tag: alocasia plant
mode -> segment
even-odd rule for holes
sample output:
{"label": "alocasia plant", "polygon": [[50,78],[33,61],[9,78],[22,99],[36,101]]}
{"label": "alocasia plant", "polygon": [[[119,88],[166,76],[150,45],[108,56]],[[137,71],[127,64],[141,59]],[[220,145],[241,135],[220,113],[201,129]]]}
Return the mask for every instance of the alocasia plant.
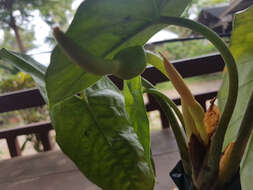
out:
{"label": "alocasia plant", "polygon": [[[86,0],[79,7],[73,20],[66,33],[62,32],[59,28],[54,28],[54,35],[58,44],[54,49],[51,56],[51,63],[47,68],[28,56],[3,49],[0,52],[0,58],[12,63],[22,70],[32,75],[49,107],[52,123],[56,131],[56,138],[62,150],[93,183],[106,190],[153,190],[155,182],[155,169],[152,159],[150,144],[149,124],[142,95],[143,91],[153,94],[161,105],[169,119],[177,141],[185,174],[190,177],[196,189],[218,189],[231,180],[238,168],[233,171],[227,171],[235,142],[228,148],[222,157],[222,147],[225,134],[236,102],[238,87],[238,82],[236,65],[233,57],[226,45],[216,34],[204,26],[188,19],[179,17],[190,3],[191,0]],[[224,103],[222,115],[213,103],[206,114],[196,101],[180,76],[166,59],[143,49],[143,45],[151,36],[164,27],[170,24],[189,28],[201,34],[211,41],[221,53],[227,66],[228,78],[228,95]],[[182,99],[183,115],[178,109],[167,97],[157,90],[147,81],[140,76],[148,62],[163,72],[171,81],[179,92]],[[124,88],[122,92],[114,85],[106,75],[113,74],[124,80]],[[252,99],[245,116],[243,127],[252,119],[248,115],[252,109]],[[240,133],[245,133],[244,128],[251,132],[251,127],[244,127]],[[181,129],[176,117],[178,118],[184,130]],[[242,154],[245,149],[241,149]]]}

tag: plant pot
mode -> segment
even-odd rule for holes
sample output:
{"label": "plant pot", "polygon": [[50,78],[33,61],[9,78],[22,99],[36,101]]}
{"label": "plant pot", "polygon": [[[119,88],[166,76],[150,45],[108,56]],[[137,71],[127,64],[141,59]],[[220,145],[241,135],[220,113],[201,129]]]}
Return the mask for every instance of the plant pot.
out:
{"label": "plant pot", "polygon": [[[172,170],[170,173],[170,175],[172,179],[178,188],[180,190],[198,190],[194,187],[191,177],[187,176],[184,172],[183,166],[181,161],[180,160]],[[239,170],[236,175],[232,178],[231,182],[225,186],[222,190],[241,190],[240,175]]]}

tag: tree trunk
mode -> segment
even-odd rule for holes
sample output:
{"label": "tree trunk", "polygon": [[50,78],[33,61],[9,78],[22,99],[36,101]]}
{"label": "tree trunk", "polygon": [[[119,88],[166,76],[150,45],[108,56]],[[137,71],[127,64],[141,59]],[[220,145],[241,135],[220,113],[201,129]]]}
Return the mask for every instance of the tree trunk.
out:
{"label": "tree trunk", "polygon": [[18,28],[16,27],[17,28],[13,29],[15,33],[16,43],[17,41],[18,47],[21,53],[24,53],[26,51],[23,45],[23,43],[20,37]]}
{"label": "tree trunk", "polygon": [[5,8],[9,11],[10,21],[9,25],[12,30],[13,28],[13,30],[15,34],[16,41],[18,45],[18,47],[21,53],[24,53],[26,51],[24,47],[23,43],[20,37],[19,30],[16,24],[16,21],[13,15],[12,7],[13,7],[14,0],[5,0],[4,2]]}
{"label": "tree trunk", "polygon": [[10,17],[11,15],[11,21],[10,26],[13,30],[15,34],[16,41],[18,45],[18,47],[21,53],[24,53],[26,50],[25,49],[22,41],[19,34],[19,30],[16,24],[15,19],[11,13]]}

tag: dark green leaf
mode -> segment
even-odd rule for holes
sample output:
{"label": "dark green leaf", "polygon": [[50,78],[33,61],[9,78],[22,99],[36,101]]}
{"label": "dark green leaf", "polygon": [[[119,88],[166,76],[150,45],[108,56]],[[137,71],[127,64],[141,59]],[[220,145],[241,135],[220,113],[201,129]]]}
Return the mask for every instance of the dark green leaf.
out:
{"label": "dark green leaf", "polygon": [[[85,49],[96,56],[105,57],[109,59],[113,57],[116,53],[125,48],[144,44],[151,36],[164,27],[164,25],[152,26],[152,22],[161,16],[180,16],[191,0],[108,0],[86,0],[79,7],[72,23],[66,33],[66,35],[73,39],[80,47]],[[52,105],[63,99],[70,96],[95,83],[100,77],[92,75],[89,75],[81,70],[82,69],[74,64],[56,47],[51,58],[51,63],[48,69],[46,77],[48,96]]]}
{"label": "dark green leaf", "polygon": [[48,102],[47,97],[47,95],[45,87],[45,81],[44,79],[47,67],[39,63],[29,56],[27,55],[11,51],[5,50],[7,49],[1,49],[0,52],[0,59],[1,59],[9,63],[10,63],[22,71],[23,71],[31,75],[37,84],[43,97],[46,102]]}
{"label": "dark green leaf", "polygon": [[[253,7],[250,7],[249,9],[236,15],[234,25],[234,29],[232,35],[231,44],[230,48],[235,59],[237,63],[239,75],[239,87],[238,98],[234,112],[227,131],[225,140],[224,147],[230,142],[234,140],[236,136],[242,120],[243,116],[245,113],[248,102],[253,89],[253,39]],[[253,184],[252,180],[253,176],[252,170],[253,166],[252,158],[253,160],[253,139],[251,138],[246,151],[244,159],[241,163],[241,177],[242,189],[248,190],[252,189]],[[224,81],[219,93],[219,105],[222,111],[223,110],[227,93],[228,85],[228,77],[226,72]]]}
{"label": "dark green leaf", "polygon": [[128,119],[127,113],[124,107],[124,99],[121,93],[108,78],[103,78],[93,86],[80,93],[82,95],[68,98],[52,107],[51,118],[57,134],[57,140],[61,148],[75,163],[82,172],[93,182],[105,190],[152,190],[154,185],[154,177],[153,172],[146,157],[143,147],[139,141],[133,127]]}
{"label": "dark green leaf", "polygon": [[[60,101],[67,97],[69,97],[83,89],[80,89],[81,86],[85,88],[94,83],[102,77],[98,76],[88,73],[84,73],[82,69],[78,66],[75,64],[69,64],[68,58],[63,55],[58,47],[56,47],[53,52],[51,56],[51,62],[55,66],[50,65],[46,74],[46,82],[49,99],[51,105]],[[56,62],[53,60],[57,60]],[[53,63],[55,62],[56,64]]]}

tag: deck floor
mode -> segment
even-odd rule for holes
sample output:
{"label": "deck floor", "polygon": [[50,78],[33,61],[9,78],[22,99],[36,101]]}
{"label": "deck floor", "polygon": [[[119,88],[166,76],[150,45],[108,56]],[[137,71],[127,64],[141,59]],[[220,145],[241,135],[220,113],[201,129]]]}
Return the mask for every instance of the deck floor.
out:
{"label": "deck floor", "polygon": [[[85,178],[68,158],[60,151],[51,151],[49,152],[41,153],[31,156],[25,156],[7,160],[0,161],[0,166],[1,170],[0,175],[0,189],[3,190],[97,190],[101,189],[91,183]],[[152,132],[151,137],[151,144],[153,156],[155,162],[157,175],[157,181],[155,186],[155,190],[167,190],[170,188],[175,187],[169,176],[169,171],[172,169],[179,159],[179,155],[173,135],[170,129],[163,130]]]}

